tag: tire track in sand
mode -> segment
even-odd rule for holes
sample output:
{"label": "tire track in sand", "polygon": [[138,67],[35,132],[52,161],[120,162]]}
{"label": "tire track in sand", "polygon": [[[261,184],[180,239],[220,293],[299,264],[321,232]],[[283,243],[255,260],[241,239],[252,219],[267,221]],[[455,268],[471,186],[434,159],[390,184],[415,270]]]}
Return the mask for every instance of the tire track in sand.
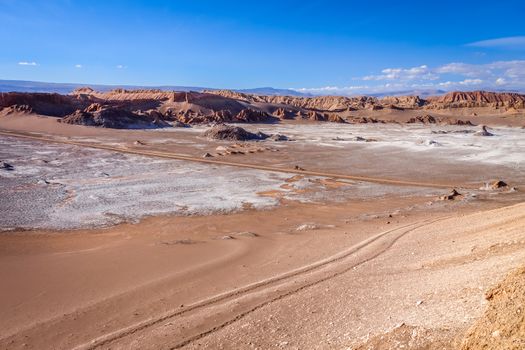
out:
{"label": "tire track in sand", "polygon": [[[444,220],[451,216],[430,219],[408,224],[382,232],[363,241],[343,251],[324,259],[288,272],[259,281],[194,303],[182,309],[173,309],[163,314],[104,335],[94,339],[89,342],[76,346],[73,350],[93,350],[118,341],[158,325],[163,322],[189,315],[193,312],[223,304],[252,294],[270,289],[284,283],[292,283],[294,279],[311,273],[318,272],[323,268],[332,268],[332,272],[328,271],[323,275],[295,286],[250,308],[219,324],[192,336],[170,347],[170,349],[178,349],[220,330],[234,323],[252,313],[268,305],[345,273],[360,265],[372,260],[386,251],[401,238],[410,232],[430,224]],[[382,238],[387,238],[393,233],[393,237],[385,240],[385,245],[372,252],[371,255],[355,264],[345,265],[344,260],[374,243],[382,243]]]}

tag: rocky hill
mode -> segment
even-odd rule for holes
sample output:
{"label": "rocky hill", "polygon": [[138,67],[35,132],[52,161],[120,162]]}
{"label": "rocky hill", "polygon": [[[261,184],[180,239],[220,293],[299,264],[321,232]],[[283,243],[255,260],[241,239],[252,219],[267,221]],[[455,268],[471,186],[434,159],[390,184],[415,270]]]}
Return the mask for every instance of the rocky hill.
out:
{"label": "rocky hill", "polygon": [[421,116],[428,114],[428,110],[463,108],[486,108],[490,110],[502,108],[515,111],[525,108],[525,95],[513,93],[498,93],[481,91],[467,92],[452,92],[445,95],[423,99],[417,96],[402,96],[378,98],[367,96],[352,97],[336,96],[305,97],[249,94],[228,90],[213,90],[201,92],[188,91],[182,92],[153,89],[142,89],[134,90],[118,89],[102,92],[84,86],[67,95],[40,93],[0,93],[0,107],[2,114],[31,113],[62,118],[65,123],[117,128],[154,127],[165,127],[169,121],[190,124],[232,122],[247,123],[265,123],[288,119],[296,119],[318,121],[360,123],[389,121],[380,118],[383,109],[387,114],[399,111],[412,111],[409,117],[417,122],[419,115],[414,115],[419,110],[427,110],[421,112]]}
{"label": "rocky hill", "polygon": [[499,93],[483,91],[479,91],[465,92],[457,91],[455,92],[451,92],[441,96],[427,98],[426,103],[427,106],[433,108],[460,108],[483,107],[498,107],[515,108],[520,109],[525,108],[525,95],[516,93]]}

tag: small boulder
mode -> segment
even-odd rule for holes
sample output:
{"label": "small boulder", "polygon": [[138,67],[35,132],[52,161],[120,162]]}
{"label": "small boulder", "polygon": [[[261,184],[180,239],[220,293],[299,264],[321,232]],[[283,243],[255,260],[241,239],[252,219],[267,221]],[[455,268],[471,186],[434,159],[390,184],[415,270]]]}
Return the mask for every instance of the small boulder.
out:
{"label": "small boulder", "polygon": [[453,189],[449,194],[445,195],[439,197],[440,200],[454,200],[459,196],[463,196],[455,189]]}
{"label": "small boulder", "polygon": [[5,170],[10,171],[14,170],[14,166],[13,166],[10,164],[6,162],[0,162],[0,169],[1,169]]}
{"label": "small boulder", "polygon": [[490,133],[485,125],[481,125],[481,130],[479,131],[474,133],[474,135],[479,136],[494,136],[494,134]]}
{"label": "small boulder", "polygon": [[508,184],[501,180],[498,180],[494,182],[490,185],[491,190],[492,189],[498,189],[506,187],[508,187]]}
{"label": "small boulder", "polygon": [[287,136],[279,134],[273,134],[267,139],[269,139],[273,141],[288,141],[290,140]]}
{"label": "small boulder", "polygon": [[203,135],[209,139],[222,140],[241,141],[256,140],[260,140],[264,138],[263,134],[258,134],[252,133],[240,127],[232,126],[224,124],[218,124],[205,131]]}

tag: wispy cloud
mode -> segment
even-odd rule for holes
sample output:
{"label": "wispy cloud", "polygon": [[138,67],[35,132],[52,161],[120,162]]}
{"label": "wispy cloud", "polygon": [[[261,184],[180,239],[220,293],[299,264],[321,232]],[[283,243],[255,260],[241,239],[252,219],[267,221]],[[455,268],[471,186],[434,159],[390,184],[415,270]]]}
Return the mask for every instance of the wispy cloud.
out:
{"label": "wispy cloud", "polygon": [[81,64],[77,64],[73,67],[78,68],[80,68],[78,69],[83,68],[83,65]]}
{"label": "wispy cloud", "polygon": [[39,64],[33,61],[31,62],[25,61],[21,61],[17,63],[19,64],[17,65],[26,66],[36,66]]}
{"label": "wispy cloud", "polygon": [[467,46],[483,48],[487,48],[510,49],[525,49],[525,36],[513,36],[511,37],[507,37],[485,40],[474,42],[467,44]]}
{"label": "wispy cloud", "polygon": [[126,69],[127,67],[127,66],[120,64],[115,67],[118,69]]}

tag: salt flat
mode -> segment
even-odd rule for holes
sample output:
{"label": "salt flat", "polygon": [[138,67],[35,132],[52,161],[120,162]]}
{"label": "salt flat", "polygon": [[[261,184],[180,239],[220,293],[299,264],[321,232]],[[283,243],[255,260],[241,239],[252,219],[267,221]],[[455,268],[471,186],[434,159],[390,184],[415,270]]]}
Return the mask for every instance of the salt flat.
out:
{"label": "salt flat", "polygon": [[406,187],[401,188],[353,181],[337,182],[337,190],[326,186],[318,177],[301,177],[290,179],[290,175],[281,173],[146,157],[67,145],[61,145],[4,137],[0,139],[0,158],[14,166],[13,170],[0,172],[0,184],[5,200],[0,205],[0,211],[5,213],[0,219],[0,226],[3,230],[17,228],[70,229],[111,225],[126,221],[136,221],[146,216],[167,214],[186,215],[224,213],[245,209],[263,209],[278,205],[282,199],[303,202],[341,201],[351,199],[380,197],[388,194],[437,196],[436,190]]}

